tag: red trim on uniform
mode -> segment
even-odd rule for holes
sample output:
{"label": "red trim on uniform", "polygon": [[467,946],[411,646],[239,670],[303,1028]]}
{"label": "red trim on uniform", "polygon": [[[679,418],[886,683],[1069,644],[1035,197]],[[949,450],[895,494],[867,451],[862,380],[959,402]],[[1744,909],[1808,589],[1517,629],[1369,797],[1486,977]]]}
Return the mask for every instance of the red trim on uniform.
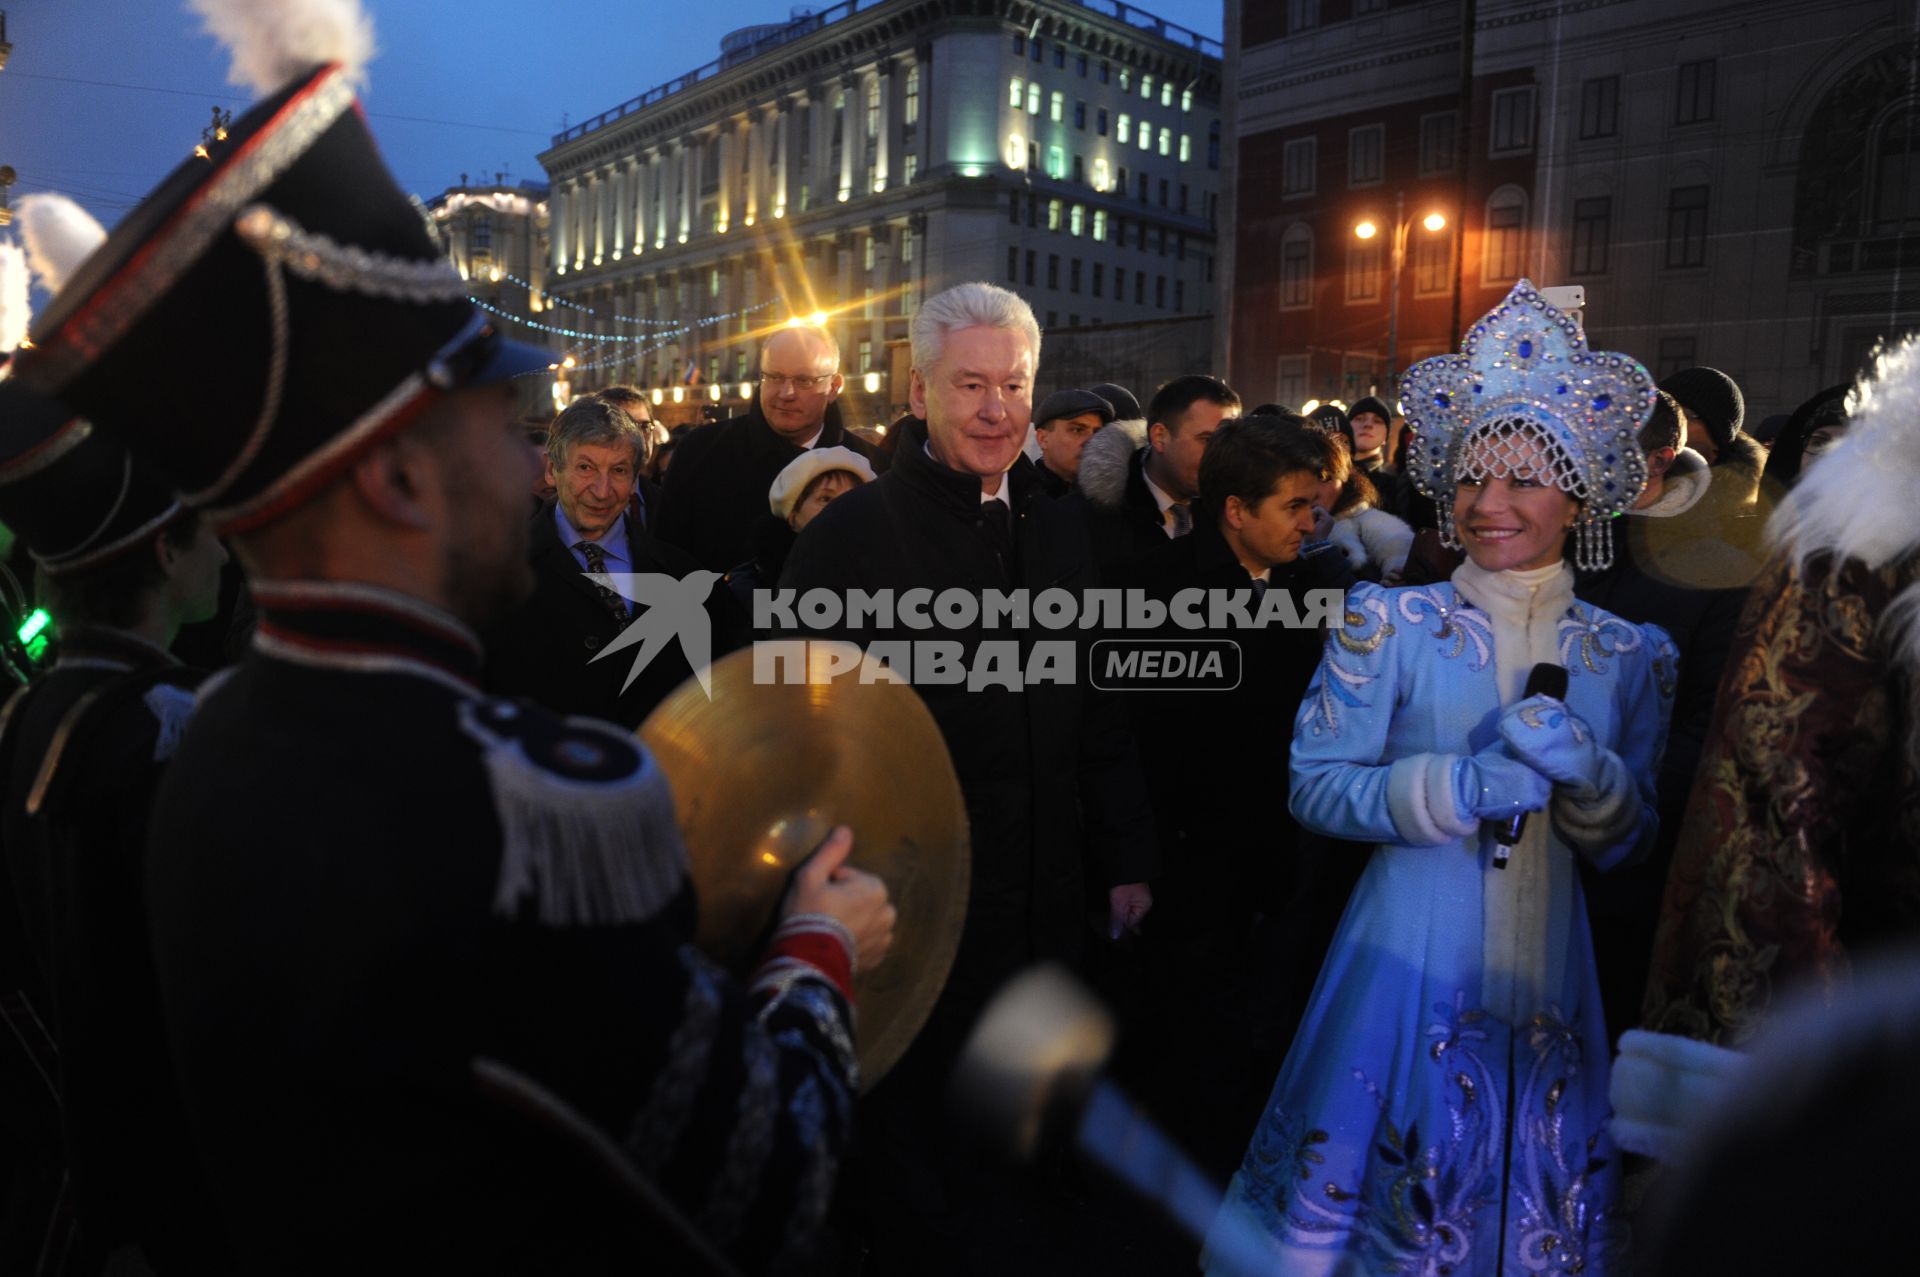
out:
{"label": "red trim on uniform", "polygon": [[219,536],[241,535],[267,525],[300,506],[346,472],[374,445],[413,422],[444,393],[425,385],[421,392],[397,409],[387,420],[326,464],[317,468],[259,510],[221,522],[214,529]]}
{"label": "red trim on uniform", "polygon": [[287,101],[279,112],[241,146],[234,149],[221,164],[211,168],[208,176],[156,234],[152,235],[94,294],[90,301],[78,311],[49,340],[35,344],[44,348],[73,345],[89,360],[97,359],[101,351],[82,347],[74,333],[75,328],[116,295],[130,274],[135,272],[154,254],[167,244],[183,220],[200,205],[219,178],[266,142],[305,101],[343,71],[341,65],[334,62],[312,78],[306,86]]}
{"label": "red trim on uniform", "polygon": [[784,958],[801,963],[816,970],[834,986],[849,1003],[853,1002],[852,977],[852,958],[840,936],[825,930],[804,929],[790,932],[777,938],[770,946],[763,960],[763,967]]}
{"label": "red trim on uniform", "polygon": [[[296,589],[285,589],[266,583],[258,583],[252,588],[256,602],[276,611],[350,612],[379,615],[402,623],[420,632],[448,641],[475,652],[482,650],[476,638],[470,633],[448,626],[437,625],[430,620],[399,608],[387,606],[377,599],[334,593],[323,596],[303,595]],[[279,630],[279,637],[291,640],[306,639],[304,634]],[[272,623],[263,621],[258,628],[273,629]]]}
{"label": "red trim on uniform", "polygon": [[262,619],[256,625],[256,631],[278,641],[317,652],[401,658],[429,666],[465,683],[474,683],[470,671],[462,670],[422,654],[418,649],[388,644],[329,638],[323,639],[302,631],[286,629]]}

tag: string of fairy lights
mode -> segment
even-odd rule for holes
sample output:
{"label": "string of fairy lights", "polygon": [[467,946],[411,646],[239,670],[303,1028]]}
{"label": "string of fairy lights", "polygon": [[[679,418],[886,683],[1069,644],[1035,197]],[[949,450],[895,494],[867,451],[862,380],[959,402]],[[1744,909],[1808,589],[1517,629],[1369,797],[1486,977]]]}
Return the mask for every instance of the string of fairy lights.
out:
{"label": "string of fairy lights", "polygon": [[[610,312],[608,317],[615,321],[650,327],[663,327],[673,325],[679,321],[667,319],[649,319],[618,314]],[[599,317],[599,312],[592,307],[556,295],[548,294],[547,301],[550,306],[561,306],[580,311],[590,316]],[[502,271],[499,277],[531,292],[536,290],[534,285],[510,272]]]}
{"label": "string of fairy lights", "polygon": [[541,322],[496,306],[480,298],[469,296],[471,302],[491,314],[537,331],[601,344],[614,343],[632,344],[643,348],[630,353],[638,354],[669,344],[676,338],[690,334],[697,330],[755,314],[776,304],[778,299],[770,299],[732,311],[703,317],[663,331],[638,335],[612,334],[586,331]]}

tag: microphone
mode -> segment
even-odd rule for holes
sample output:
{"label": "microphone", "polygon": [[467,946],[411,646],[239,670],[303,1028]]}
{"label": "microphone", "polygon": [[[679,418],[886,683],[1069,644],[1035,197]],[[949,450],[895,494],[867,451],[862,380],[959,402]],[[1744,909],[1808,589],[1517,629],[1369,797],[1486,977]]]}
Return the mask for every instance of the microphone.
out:
{"label": "microphone", "polygon": [[[1526,683],[1522,699],[1542,695],[1563,701],[1568,691],[1568,670],[1563,666],[1548,662],[1534,664]],[[1528,813],[1522,811],[1505,822],[1488,822],[1494,825],[1493,834],[1496,845],[1493,860],[1494,867],[1502,870],[1506,868],[1512,847],[1520,841]]]}

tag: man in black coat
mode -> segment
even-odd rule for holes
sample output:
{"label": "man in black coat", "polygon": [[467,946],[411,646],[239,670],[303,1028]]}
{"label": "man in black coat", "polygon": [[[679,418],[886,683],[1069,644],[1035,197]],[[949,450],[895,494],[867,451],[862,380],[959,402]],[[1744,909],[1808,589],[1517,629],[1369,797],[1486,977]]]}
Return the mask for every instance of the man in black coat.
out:
{"label": "man in black coat", "polygon": [[532,596],[491,628],[487,636],[489,689],[501,694],[528,697],[556,713],[596,717],[632,729],[695,670],[678,641],[659,648],[629,683],[634,655],[618,649],[602,659],[595,659],[657,605],[653,599],[637,603],[611,584],[595,581],[595,574],[660,574],[700,589],[708,616],[711,656],[716,657],[745,641],[746,619],[715,573],[703,575],[687,554],[647,533],[630,504],[645,441],[638,426],[621,409],[593,398],[569,406],[553,423],[545,462],[556,483],[557,500],[537,510],[530,523],[529,552],[536,582]]}
{"label": "man in black coat", "polygon": [[1084,510],[1101,574],[1111,576],[1130,560],[1163,541],[1186,535],[1192,528],[1191,502],[1197,493],[1199,467],[1207,442],[1223,420],[1239,416],[1242,401],[1218,378],[1191,374],[1171,380],[1158,390],[1149,404],[1144,437],[1130,435],[1124,420],[1096,434],[1082,450],[1077,486],[1085,497]]}
{"label": "man in black coat", "polygon": [[1648,460],[1649,482],[1633,508],[1612,524],[1613,562],[1606,570],[1576,574],[1578,597],[1634,623],[1660,625],[1674,641],[1680,657],[1670,729],[1655,788],[1660,827],[1651,855],[1632,866],[1601,875],[1581,865],[1601,992],[1610,1038],[1638,1025],[1665,883],[1738,619],[1746,601],[1751,572],[1758,564],[1739,529],[1758,520],[1723,509],[1724,493],[1732,491],[1735,507],[1743,505],[1742,474],[1726,460],[1746,440],[1733,440],[1714,468],[1686,444],[1682,409],[1662,390],[1639,440]]}
{"label": "man in black coat", "polygon": [[1330,444],[1298,417],[1261,416],[1223,423],[1201,462],[1194,532],[1146,551],[1114,582],[1166,603],[1187,589],[1207,591],[1209,600],[1242,596],[1252,615],[1278,590],[1291,596],[1292,626],[1272,608],[1265,626],[1188,629],[1169,620],[1156,636],[1175,644],[1203,640],[1236,645],[1240,669],[1237,685],[1186,690],[1135,690],[1125,697],[1142,750],[1160,852],[1154,911],[1145,924],[1141,958],[1148,979],[1132,1054],[1142,1101],[1168,1122],[1177,1141],[1222,1181],[1237,1168],[1272,1081],[1272,1068],[1261,1068],[1254,1046],[1254,1009],[1270,1004],[1288,974],[1255,957],[1254,933],[1274,926],[1293,890],[1295,825],[1284,799],[1293,720],[1320,656],[1326,630],[1315,615],[1337,620],[1342,610],[1312,607],[1334,600],[1355,580],[1341,553],[1329,546],[1303,558],[1302,541],[1312,533],[1319,486],[1328,480]]}
{"label": "man in black coat", "polygon": [[838,346],[823,328],[796,327],[779,329],[762,347],[759,397],[747,414],[691,431],[678,441],[664,484],[661,514],[653,529],[658,538],[687,552],[700,568],[724,573],[753,554],[753,528],[766,513],[769,487],[780,471],[806,448],[844,446],[866,458],[879,471],[886,467],[874,447],[843,428],[837,402],[843,383]]}
{"label": "man in black coat", "polygon": [[[1138,926],[1150,906],[1151,824],[1124,709],[1075,675],[1019,686],[916,683],[954,759],[972,830],[972,885],[958,958],[929,1023],[900,1065],[870,1096],[861,1116],[877,1272],[1066,1271],[1086,1257],[1070,1251],[1072,1231],[1002,1178],[968,1172],[941,1120],[944,1077],[979,1008],[1007,977],[1038,960],[1074,961],[1084,949],[1084,893],[1100,895],[1107,935]],[[1020,449],[1027,429],[1040,335],[1027,305],[1013,294],[987,284],[966,284],[928,300],[916,319],[912,405],[925,418],[900,422],[895,464],[886,474],[834,501],[800,535],[780,584],[796,591],[957,591],[1063,590],[1079,596],[1099,581],[1082,517],[1072,503],[1046,499]],[[962,666],[975,668],[991,642],[1018,648],[1020,664],[1044,640],[1074,640],[1074,632],[989,629],[975,623],[958,630],[827,630],[826,634],[863,643],[921,639],[956,641]]]}
{"label": "man in black coat", "polygon": [[1034,418],[1034,437],[1040,455],[1035,461],[1037,475],[1046,494],[1052,497],[1064,496],[1071,492],[1080,468],[1080,459],[1086,444],[1093,435],[1115,419],[1114,408],[1092,391],[1065,389],[1053,392],[1040,404]]}

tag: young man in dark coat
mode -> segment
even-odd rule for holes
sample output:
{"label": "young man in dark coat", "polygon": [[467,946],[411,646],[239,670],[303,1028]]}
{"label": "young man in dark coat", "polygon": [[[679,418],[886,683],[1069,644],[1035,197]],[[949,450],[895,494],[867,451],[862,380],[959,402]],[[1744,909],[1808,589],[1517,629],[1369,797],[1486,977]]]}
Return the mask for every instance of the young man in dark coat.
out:
{"label": "young man in dark coat", "polygon": [[838,346],[824,329],[809,327],[782,328],[767,339],[761,350],[759,394],[752,408],[744,415],[690,431],[678,441],[663,485],[661,514],[653,529],[660,539],[687,552],[700,568],[724,573],[753,554],[753,529],[766,512],[767,491],[778,473],[806,448],[844,446],[866,458],[877,471],[886,468],[874,447],[843,428],[837,402],[843,384]]}
{"label": "young man in dark coat", "polygon": [[1085,498],[1085,514],[1101,573],[1111,575],[1133,558],[1165,540],[1185,536],[1194,525],[1189,505],[1197,493],[1199,464],[1207,442],[1223,420],[1239,416],[1242,401],[1224,382],[1210,376],[1192,375],[1174,378],[1159,389],[1148,406],[1144,435],[1131,435],[1123,421],[1095,435],[1082,452],[1078,486]]}
{"label": "young man in dark coat", "polygon": [[[1237,646],[1238,685],[1194,690],[1136,690],[1127,695],[1153,803],[1161,870],[1141,948],[1149,985],[1138,1036],[1129,1046],[1139,1068],[1142,1102],[1168,1123],[1177,1141],[1223,1182],[1237,1166],[1271,1085],[1273,1061],[1263,1069],[1253,1043],[1256,1008],[1271,1003],[1285,974],[1254,955],[1255,930],[1275,925],[1293,890],[1295,827],[1283,795],[1293,720],[1324,646],[1325,626],[1185,629],[1170,621],[1156,636],[1176,644],[1203,639]],[[1303,558],[1302,543],[1314,530],[1313,506],[1330,473],[1328,440],[1298,417],[1260,416],[1225,422],[1214,435],[1201,462],[1194,532],[1144,552],[1115,582],[1167,603],[1185,589],[1243,595],[1251,613],[1274,591],[1286,591],[1304,622],[1312,619],[1310,590],[1342,592],[1354,581],[1343,554],[1329,546]]]}
{"label": "young man in dark coat", "polygon": [[[42,1217],[23,1256],[0,1222],[0,1268],[31,1272],[42,1245],[65,1252],[75,1271],[95,1271],[112,1251],[136,1246],[156,1273],[218,1273],[229,1269],[207,1181],[191,1140],[163,1024],[150,944],[143,856],[155,790],[180,737],[201,678],[168,652],[181,627],[215,614],[226,552],[201,519],[184,507],[169,486],[86,423],[11,381],[0,382],[0,519],[30,547],[52,619],[53,660],[0,711],[0,921],[25,952],[24,972],[0,971],[0,994],[24,997],[0,1011],[1,1060],[43,1026],[55,1047],[60,1133],[72,1189],[70,1207],[50,1230]],[[5,1110],[43,1090],[1,1067],[8,1084]],[[0,1119],[9,1161],[28,1151],[26,1135]],[[16,1220],[23,1185],[16,1183],[0,1215]]]}
{"label": "young man in dark coat", "polygon": [[747,620],[716,574],[702,572],[687,554],[649,534],[630,503],[645,450],[642,429],[614,405],[591,397],[570,405],[552,424],[544,464],[556,487],[557,499],[536,511],[530,523],[529,544],[535,583],[533,595],[487,631],[487,685],[494,693],[526,697],[559,714],[596,717],[631,730],[695,671],[678,641],[661,646],[631,680],[633,653],[620,648],[595,659],[661,604],[642,589],[643,603],[594,578],[598,574],[658,574],[673,578],[701,596],[708,619],[711,656],[716,657],[746,641]]}
{"label": "young man in dark coat", "polygon": [[[1150,817],[1124,709],[1076,675],[1068,680],[976,687],[915,681],[954,759],[972,831],[972,885],[958,957],[928,1024],[899,1066],[868,1098],[861,1116],[876,1269],[882,1273],[1064,1271],[1075,1263],[1070,1227],[1042,1223],[1049,1207],[1029,1201],[1005,1176],[969,1171],[955,1151],[942,1114],[945,1074],[980,1008],[1006,978],[1038,960],[1076,961],[1084,946],[1083,890],[1097,888],[1109,937],[1138,926],[1150,907]],[[1027,432],[1040,340],[1030,307],[1011,292],[986,284],[965,284],[927,300],[914,319],[913,419],[895,426],[902,436],[890,471],[830,504],[796,541],[780,585],[797,591],[930,591],[1053,590],[1079,595],[1099,582],[1081,514],[1071,503],[1046,499],[1020,450]],[[862,644],[895,639],[956,640],[962,666],[974,664],[988,641],[1016,640],[1023,658],[1038,640],[1076,637],[1073,633],[988,629],[977,624],[961,630],[826,630]]]}
{"label": "young man in dark coat", "polygon": [[[840,829],[795,874],[763,967],[744,985],[689,948],[695,905],[671,794],[657,762],[625,731],[481,693],[481,628],[532,590],[524,506],[535,467],[515,393],[550,357],[493,331],[382,163],[351,88],[358,71],[283,22],[243,33],[236,63],[292,76],[126,218],[43,312],[15,374],[153,458],[230,535],[261,616],[246,658],[200,696],[156,798],[147,866],[154,966],[187,1111],[243,1273],[680,1271],[674,1229],[647,1230],[583,1186],[550,1119],[531,1120],[527,1089],[555,1097],[739,1267],[760,1272],[803,1264],[848,1133],[854,1081],[851,970],[884,955],[893,926],[882,883],[845,865],[851,839]],[[222,392],[207,393],[207,350],[223,351]],[[193,403],[192,414],[155,416],[155,403]],[[242,215],[193,216],[238,200]]]}

